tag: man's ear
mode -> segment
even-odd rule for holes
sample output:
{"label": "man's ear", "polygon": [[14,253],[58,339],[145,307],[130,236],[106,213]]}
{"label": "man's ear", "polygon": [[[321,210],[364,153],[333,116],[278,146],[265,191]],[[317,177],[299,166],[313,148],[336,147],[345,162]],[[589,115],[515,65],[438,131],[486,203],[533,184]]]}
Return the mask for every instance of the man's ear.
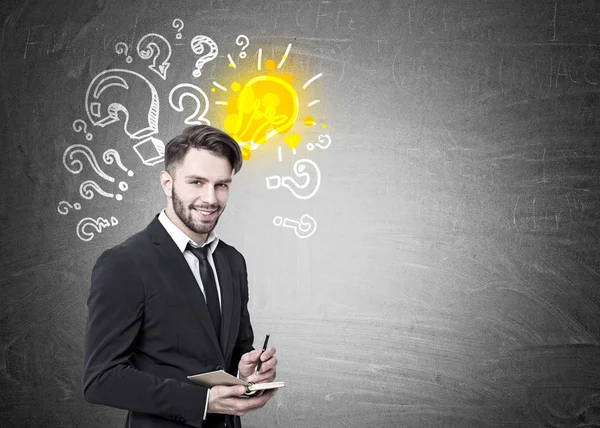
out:
{"label": "man's ear", "polygon": [[160,176],[160,181],[164,192],[168,198],[172,198],[172,192],[173,180],[170,174],[166,171],[161,171]]}

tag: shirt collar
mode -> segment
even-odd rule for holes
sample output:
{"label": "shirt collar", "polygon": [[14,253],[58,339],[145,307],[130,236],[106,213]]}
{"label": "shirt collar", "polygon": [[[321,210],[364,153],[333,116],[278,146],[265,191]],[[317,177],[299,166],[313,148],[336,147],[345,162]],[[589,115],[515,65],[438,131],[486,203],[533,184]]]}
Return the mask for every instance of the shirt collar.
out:
{"label": "shirt collar", "polygon": [[162,210],[158,217],[158,219],[171,237],[181,252],[184,252],[188,243],[192,244],[192,246],[199,247],[209,245],[210,252],[213,253],[218,244],[219,240],[214,230],[209,233],[205,242],[201,245],[199,245],[191,239],[169,219],[164,210]]}

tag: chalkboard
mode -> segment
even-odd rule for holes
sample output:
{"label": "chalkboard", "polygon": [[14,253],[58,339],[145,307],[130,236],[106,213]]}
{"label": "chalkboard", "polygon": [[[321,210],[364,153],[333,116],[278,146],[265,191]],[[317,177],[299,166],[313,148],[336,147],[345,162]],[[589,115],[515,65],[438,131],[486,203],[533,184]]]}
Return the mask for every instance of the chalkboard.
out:
{"label": "chalkboard", "polygon": [[287,383],[264,408],[243,418],[244,427],[555,427],[600,426],[600,92],[600,2],[588,0],[561,1],[421,0],[379,1],[340,0],[72,1],[35,0],[28,2],[4,1],[0,13],[1,139],[0,416],[0,426],[110,427],[123,425],[124,411],[86,403],[81,388],[84,330],[91,269],[99,254],[145,227],[166,204],[158,180],[165,143],[190,123],[224,124],[236,86],[270,73],[287,78],[298,98],[299,113],[291,129],[275,133],[263,145],[245,145],[250,157],[234,180],[229,204],[218,227],[219,236],[245,254],[249,270],[250,310],[257,342],[268,332],[279,356],[278,377]]}

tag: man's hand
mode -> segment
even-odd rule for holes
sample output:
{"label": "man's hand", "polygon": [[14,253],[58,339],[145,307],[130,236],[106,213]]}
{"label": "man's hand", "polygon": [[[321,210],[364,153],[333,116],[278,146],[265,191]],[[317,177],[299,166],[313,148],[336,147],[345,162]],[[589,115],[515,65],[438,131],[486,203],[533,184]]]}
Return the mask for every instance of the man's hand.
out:
{"label": "man's hand", "polygon": [[239,416],[244,416],[249,412],[263,407],[272,396],[276,390],[269,390],[258,396],[253,396],[249,398],[242,398],[247,388],[242,385],[229,386],[215,386],[211,388],[209,396],[208,413],[214,413],[227,414]]}
{"label": "man's hand", "polygon": [[[242,356],[238,365],[239,377],[245,381],[251,381],[255,383],[261,383],[270,382],[274,380],[276,376],[276,372],[277,358],[275,357],[276,349],[273,347],[267,347],[263,353],[261,349],[257,349],[247,353]],[[260,372],[256,373],[256,369],[259,359],[262,361]]]}

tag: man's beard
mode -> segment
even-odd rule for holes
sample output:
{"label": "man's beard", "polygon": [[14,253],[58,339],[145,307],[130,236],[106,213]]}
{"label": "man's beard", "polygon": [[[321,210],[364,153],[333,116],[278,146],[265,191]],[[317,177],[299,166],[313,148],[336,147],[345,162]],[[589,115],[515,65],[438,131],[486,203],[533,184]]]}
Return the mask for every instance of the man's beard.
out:
{"label": "man's beard", "polygon": [[215,218],[209,222],[203,222],[199,220],[195,220],[193,216],[194,204],[186,207],[182,199],[179,198],[175,190],[173,188],[172,195],[173,207],[175,213],[185,226],[194,232],[200,234],[208,234],[215,228],[218,222],[219,218],[223,211],[219,205],[203,205],[195,208],[209,211],[219,210],[218,211]]}

